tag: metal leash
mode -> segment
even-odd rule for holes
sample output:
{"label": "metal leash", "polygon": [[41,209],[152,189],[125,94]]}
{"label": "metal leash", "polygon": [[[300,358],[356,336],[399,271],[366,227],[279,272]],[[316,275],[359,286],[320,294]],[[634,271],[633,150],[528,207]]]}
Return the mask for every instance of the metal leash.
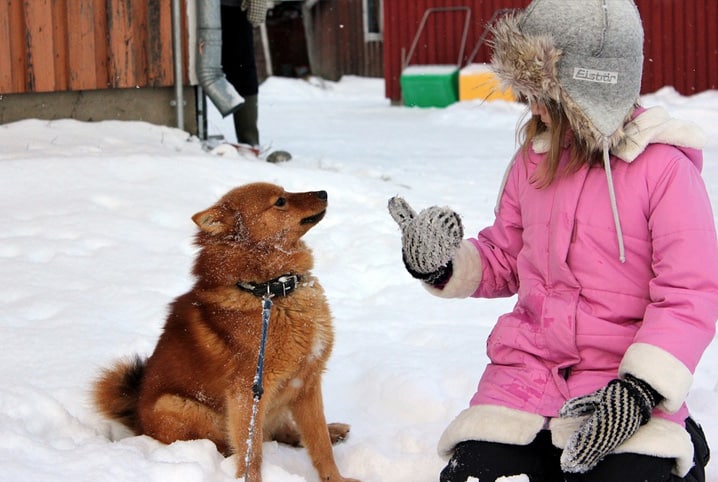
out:
{"label": "metal leash", "polygon": [[256,373],[254,378],[252,390],[254,396],[247,443],[247,451],[245,457],[245,482],[249,482],[249,475],[250,461],[252,452],[256,419],[259,403],[263,393],[263,373],[265,349],[271,309],[273,304],[271,300],[272,295],[268,293],[262,297],[262,331]]}

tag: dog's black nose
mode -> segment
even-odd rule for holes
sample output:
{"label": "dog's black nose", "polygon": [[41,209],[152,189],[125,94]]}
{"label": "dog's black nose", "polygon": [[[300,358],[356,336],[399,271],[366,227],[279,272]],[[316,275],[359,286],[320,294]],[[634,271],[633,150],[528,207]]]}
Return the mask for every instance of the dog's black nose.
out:
{"label": "dog's black nose", "polygon": [[327,200],[328,197],[327,192],[322,190],[323,191],[318,191],[314,193],[319,199],[323,200]]}

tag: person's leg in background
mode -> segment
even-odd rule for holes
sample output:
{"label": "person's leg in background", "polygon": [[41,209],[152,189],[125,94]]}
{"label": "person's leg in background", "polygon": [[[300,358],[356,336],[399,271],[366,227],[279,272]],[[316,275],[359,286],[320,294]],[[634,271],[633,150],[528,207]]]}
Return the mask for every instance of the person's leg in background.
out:
{"label": "person's leg in background", "polygon": [[240,7],[223,6],[221,8],[222,32],[222,66],[228,80],[243,98],[244,102],[233,115],[237,142],[259,147],[258,114],[258,78],[254,52],[254,28],[247,18],[246,12],[242,11]]}

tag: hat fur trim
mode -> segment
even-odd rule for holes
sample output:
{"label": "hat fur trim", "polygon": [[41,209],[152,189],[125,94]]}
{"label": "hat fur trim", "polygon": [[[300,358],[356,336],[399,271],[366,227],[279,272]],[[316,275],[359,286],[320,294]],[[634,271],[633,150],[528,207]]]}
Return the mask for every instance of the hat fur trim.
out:
{"label": "hat fur trim", "polygon": [[556,47],[552,37],[548,35],[534,36],[525,35],[520,29],[521,15],[509,14],[497,21],[493,29],[494,40],[493,45],[492,67],[505,88],[509,87],[514,91],[529,99],[561,101],[561,94],[558,79],[558,70],[557,65],[562,53],[560,49]]}

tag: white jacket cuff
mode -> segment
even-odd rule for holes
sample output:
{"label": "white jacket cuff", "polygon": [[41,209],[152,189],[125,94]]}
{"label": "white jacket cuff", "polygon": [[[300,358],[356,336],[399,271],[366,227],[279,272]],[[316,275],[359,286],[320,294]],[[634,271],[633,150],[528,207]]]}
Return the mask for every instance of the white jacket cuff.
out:
{"label": "white jacket cuff", "polygon": [[630,374],[646,382],[664,397],[658,407],[669,413],[674,413],[680,409],[687,396],[693,380],[693,376],[689,369],[683,363],[670,353],[656,346],[644,343],[634,343],[627,350],[619,367],[619,376]]}
{"label": "white jacket cuff", "polygon": [[470,296],[478,289],[482,276],[482,265],[480,255],[474,244],[467,240],[463,240],[452,260],[453,274],[443,288],[437,288],[425,282],[424,287],[433,295],[444,298],[465,298]]}
{"label": "white jacket cuff", "polygon": [[471,440],[486,441],[518,445],[526,445],[533,441],[539,431],[544,427],[545,418],[539,415],[495,405],[475,405],[464,410],[451,422],[442,435],[438,444],[438,452],[441,457],[448,460],[451,456],[456,445],[464,441]]}

